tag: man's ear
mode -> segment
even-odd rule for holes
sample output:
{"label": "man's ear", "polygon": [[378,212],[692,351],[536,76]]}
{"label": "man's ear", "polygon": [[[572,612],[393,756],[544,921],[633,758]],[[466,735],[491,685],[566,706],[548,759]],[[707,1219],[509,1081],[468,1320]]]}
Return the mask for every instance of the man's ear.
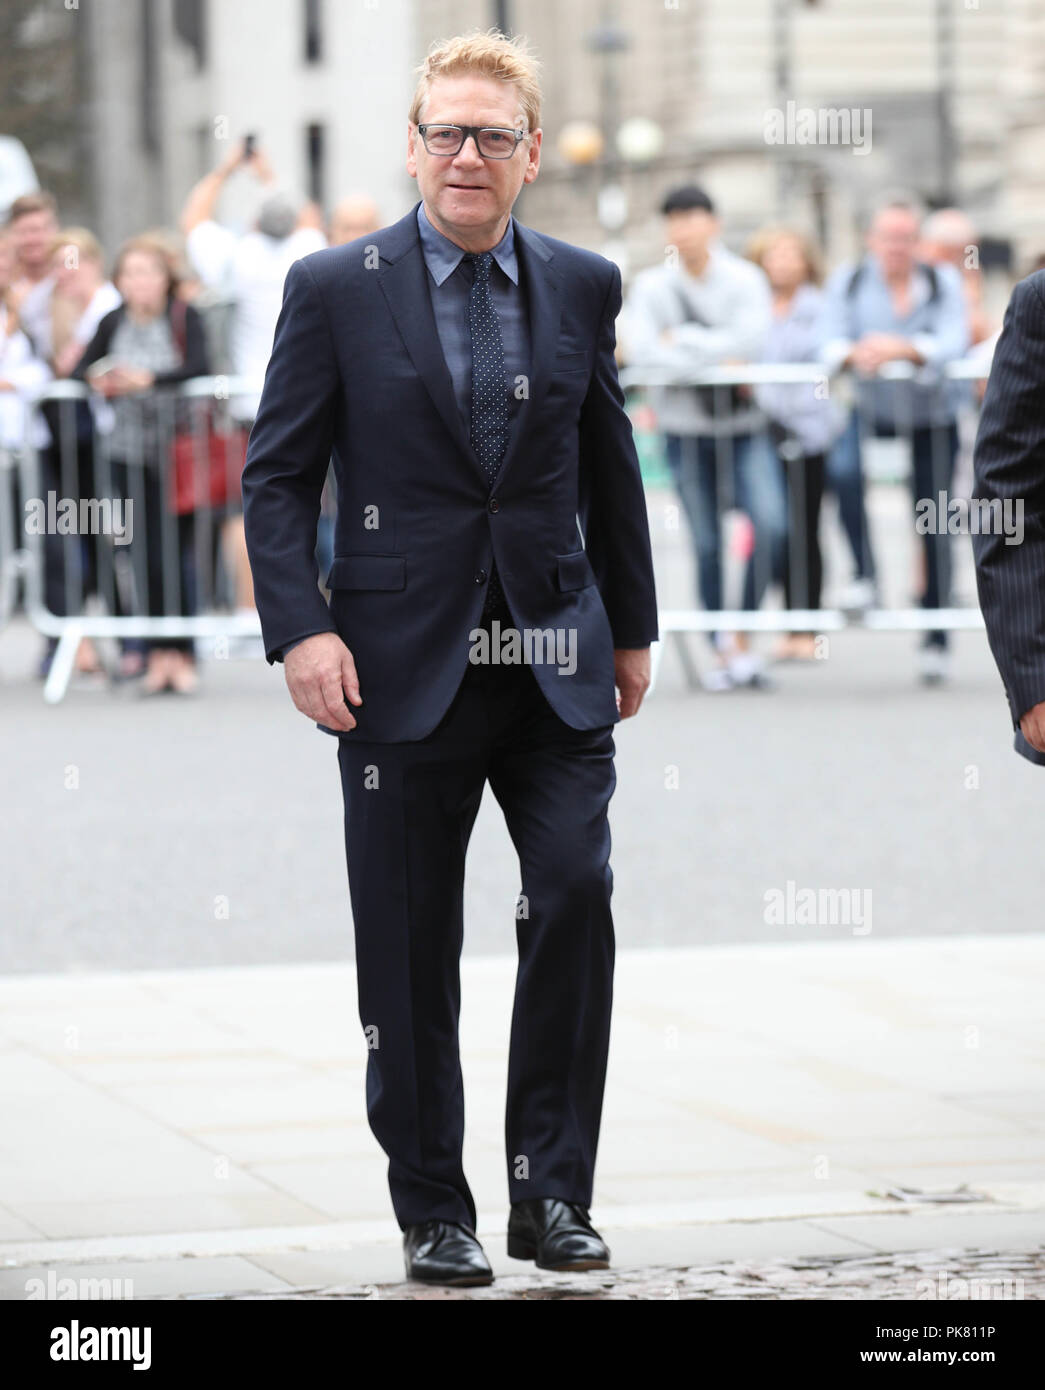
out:
{"label": "man's ear", "polygon": [[416,144],[417,136],[416,126],[412,122],[408,122],[408,132],[406,167],[407,173],[412,177],[416,178],[417,170]]}
{"label": "man's ear", "polygon": [[537,128],[533,133],[527,152],[527,164],[524,176],[524,183],[529,183],[535,180],[539,171],[540,153],[543,132],[541,128]]}

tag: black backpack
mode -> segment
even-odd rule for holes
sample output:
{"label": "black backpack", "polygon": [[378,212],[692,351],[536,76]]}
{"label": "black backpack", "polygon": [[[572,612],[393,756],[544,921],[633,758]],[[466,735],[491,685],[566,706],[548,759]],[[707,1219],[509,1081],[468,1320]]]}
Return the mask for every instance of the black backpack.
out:
{"label": "black backpack", "polygon": [[[926,263],[916,262],[916,269],[923,271],[928,278],[930,290],[929,298],[926,302],[926,307],[931,306],[940,299],[940,286],[938,273],[935,267]],[[851,314],[857,292],[866,268],[866,261],[861,261],[854,269],[847,283],[845,293],[845,299]],[[855,338],[857,334],[852,332],[851,336]]]}

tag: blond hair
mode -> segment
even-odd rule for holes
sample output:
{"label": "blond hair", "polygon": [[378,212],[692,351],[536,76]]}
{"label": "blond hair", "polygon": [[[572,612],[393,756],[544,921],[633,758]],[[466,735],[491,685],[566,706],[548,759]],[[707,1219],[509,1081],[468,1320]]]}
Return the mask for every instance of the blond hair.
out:
{"label": "blond hair", "polygon": [[766,226],[756,232],[748,243],[745,254],[747,258],[763,269],[765,257],[772,245],[781,240],[794,240],[798,245],[805,261],[807,281],[815,285],[821,284],[823,279],[823,269],[818,246],[808,234],[795,227],[783,225]]}
{"label": "blond hair", "polygon": [[7,336],[12,336],[23,328],[12,286],[0,291],[0,306],[4,311],[3,333],[0,337]]}
{"label": "blond hair", "polygon": [[472,74],[515,85],[530,133],[539,128],[541,99],[537,61],[521,37],[507,38],[496,29],[486,31],[474,30],[466,34],[434,42],[417,70],[419,77],[409,111],[409,121],[416,125],[421,121],[431,84],[437,77],[451,77]]}
{"label": "blond hair", "polygon": [[[14,334],[21,326],[20,320],[17,310],[13,283],[0,284],[0,306],[5,312],[5,317],[3,329],[8,335]],[[0,225],[0,246],[7,246],[13,265],[14,255],[9,229],[6,225]]]}
{"label": "blond hair", "polygon": [[94,233],[85,227],[67,227],[60,230],[51,243],[51,254],[53,255],[64,250],[68,245],[74,247],[80,256],[94,261],[104,268],[104,255],[102,247]]}

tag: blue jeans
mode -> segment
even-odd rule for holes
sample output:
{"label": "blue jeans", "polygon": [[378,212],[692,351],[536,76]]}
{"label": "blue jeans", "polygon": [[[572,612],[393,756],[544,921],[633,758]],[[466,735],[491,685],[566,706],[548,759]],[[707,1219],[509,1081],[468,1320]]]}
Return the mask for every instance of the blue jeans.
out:
{"label": "blue jeans", "polygon": [[769,582],[782,580],[787,546],[787,499],[784,473],[777,455],[764,433],[721,437],[668,435],[664,436],[667,461],[689,523],[695,547],[699,598],[706,611],[719,611],[723,608],[722,593],[721,513],[733,504],[749,516],[754,530],[754,548],[745,570],[741,607],[746,611],[757,610]]}
{"label": "blue jeans", "polygon": [[[959,444],[957,424],[917,427],[911,431],[912,465],[910,484],[913,503],[916,509],[919,499],[931,499],[935,505],[941,491],[950,496]],[[951,545],[946,518],[938,515],[936,528],[921,535],[925,561],[925,589],[920,598],[920,606],[926,609],[948,607],[950,602],[952,564]],[[949,644],[949,635],[946,629],[927,631],[921,644],[946,649]]]}
{"label": "blue jeans", "polygon": [[[861,434],[877,438],[906,437],[911,447],[910,487],[915,505],[921,497],[936,501],[940,492],[951,492],[958,447],[957,426],[952,423],[936,426],[916,426],[902,432],[891,422],[862,421],[858,411],[853,411],[846,429],[829,455],[828,474],[838,500],[842,521],[855,556],[857,578],[874,579],[875,571],[864,501],[864,484],[861,457]],[[950,538],[943,520],[936,531],[921,536],[926,566],[926,588],[920,600],[921,607],[929,609],[949,606],[951,567]],[[947,630],[930,630],[923,637],[923,645],[946,648],[949,640]]]}
{"label": "blue jeans", "polygon": [[836,495],[841,521],[854,556],[855,578],[873,580],[875,576],[875,564],[870,542],[870,535],[865,503],[865,490],[862,463],[860,417],[854,409],[850,414],[846,428],[829,453],[827,464],[828,485]]}

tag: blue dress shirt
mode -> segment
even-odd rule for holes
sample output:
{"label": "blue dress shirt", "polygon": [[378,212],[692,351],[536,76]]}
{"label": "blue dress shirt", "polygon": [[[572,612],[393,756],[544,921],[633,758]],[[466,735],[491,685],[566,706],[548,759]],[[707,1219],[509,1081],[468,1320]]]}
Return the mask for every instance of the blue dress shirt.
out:
{"label": "blue dress shirt", "polygon": [[[453,383],[455,397],[467,432],[471,422],[471,343],[469,319],[469,297],[472,279],[471,263],[464,261],[465,251],[438,231],[426,217],[423,201],[418,207],[417,220],[438,336]],[[515,383],[530,373],[529,325],[514,237],[514,220],[510,217],[504,235],[491,251],[494,261],[490,281],[493,304],[499,320],[509,395],[509,426],[515,422],[521,402]]]}

